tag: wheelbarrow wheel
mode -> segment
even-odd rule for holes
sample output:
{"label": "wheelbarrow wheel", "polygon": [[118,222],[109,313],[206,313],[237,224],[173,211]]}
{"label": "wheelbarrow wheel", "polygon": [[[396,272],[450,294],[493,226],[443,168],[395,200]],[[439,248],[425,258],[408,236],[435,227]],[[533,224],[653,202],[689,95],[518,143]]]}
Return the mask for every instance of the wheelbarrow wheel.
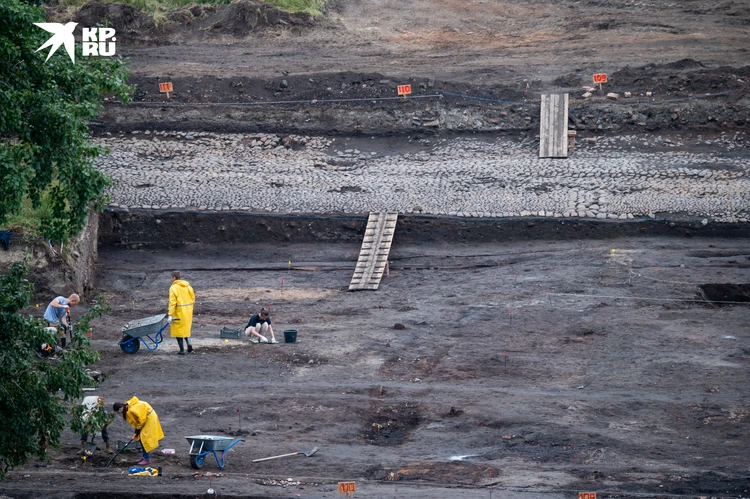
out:
{"label": "wheelbarrow wheel", "polygon": [[135,354],[139,350],[140,346],[140,340],[132,337],[128,335],[124,335],[120,343],[120,347],[123,352],[127,354]]}
{"label": "wheelbarrow wheel", "polygon": [[203,465],[205,456],[203,455],[191,455],[190,458],[190,463],[192,468],[195,469],[201,469]]}

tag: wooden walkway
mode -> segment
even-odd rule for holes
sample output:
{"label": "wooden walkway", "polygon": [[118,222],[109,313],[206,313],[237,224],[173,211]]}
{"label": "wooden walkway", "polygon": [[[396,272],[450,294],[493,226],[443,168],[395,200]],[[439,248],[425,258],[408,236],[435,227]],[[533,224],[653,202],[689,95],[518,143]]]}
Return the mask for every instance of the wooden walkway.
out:
{"label": "wooden walkway", "polygon": [[374,290],[378,289],[381,279],[388,271],[388,258],[398,216],[398,213],[370,212],[366,230],[355,271],[348,290]]}
{"label": "wooden walkway", "polygon": [[540,134],[540,145],[539,158],[568,158],[568,93],[565,94],[542,94],[541,99]]}

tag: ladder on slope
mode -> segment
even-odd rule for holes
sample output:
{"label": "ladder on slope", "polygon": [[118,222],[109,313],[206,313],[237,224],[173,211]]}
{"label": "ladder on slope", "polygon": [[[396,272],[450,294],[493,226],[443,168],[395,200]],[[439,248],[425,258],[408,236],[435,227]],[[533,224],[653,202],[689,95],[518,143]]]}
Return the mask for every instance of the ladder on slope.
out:
{"label": "ladder on slope", "polygon": [[569,139],[568,128],[568,93],[563,94],[541,94],[541,101],[540,128],[540,141],[539,158],[568,158],[568,143]]}
{"label": "ladder on slope", "polygon": [[388,258],[398,216],[398,212],[370,212],[366,230],[354,274],[350,283],[349,290],[377,290],[384,273],[388,274]]}

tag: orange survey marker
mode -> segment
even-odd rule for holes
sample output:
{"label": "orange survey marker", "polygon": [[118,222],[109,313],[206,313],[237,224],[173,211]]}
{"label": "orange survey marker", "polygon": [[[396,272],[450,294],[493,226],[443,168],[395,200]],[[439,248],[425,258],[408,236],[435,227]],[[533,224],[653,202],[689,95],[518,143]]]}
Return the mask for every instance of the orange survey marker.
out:
{"label": "orange survey marker", "polygon": [[598,84],[599,84],[600,90],[602,90],[602,85],[603,83],[607,83],[608,79],[607,78],[607,74],[603,73],[598,73],[600,74],[594,74],[593,77],[593,83]]}
{"label": "orange survey marker", "polygon": [[397,88],[398,95],[400,95],[404,97],[405,100],[406,96],[412,93],[411,86],[412,85],[398,85]]}
{"label": "orange survey marker", "polygon": [[356,482],[338,482],[338,490],[339,494],[346,494],[348,499],[350,493],[356,492]]}
{"label": "orange survey marker", "polygon": [[161,93],[165,93],[167,94],[167,98],[169,98],[169,93],[173,92],[173,86],[172,82],[166,82],[162,83],[159,83],[159,89]]}

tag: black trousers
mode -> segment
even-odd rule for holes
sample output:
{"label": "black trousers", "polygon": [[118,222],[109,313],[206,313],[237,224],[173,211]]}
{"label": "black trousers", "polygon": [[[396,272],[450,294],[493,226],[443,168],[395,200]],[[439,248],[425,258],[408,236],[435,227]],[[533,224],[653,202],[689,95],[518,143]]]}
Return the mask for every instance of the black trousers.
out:
{"label": "black trousers", "polygon": [[[108,430],[108,425],[106,425],[102,428],[101,432],[103,442],[107,442],[109,441]],[[81,441],[88,441],[88,433],[82,433],[81,436]]]}

